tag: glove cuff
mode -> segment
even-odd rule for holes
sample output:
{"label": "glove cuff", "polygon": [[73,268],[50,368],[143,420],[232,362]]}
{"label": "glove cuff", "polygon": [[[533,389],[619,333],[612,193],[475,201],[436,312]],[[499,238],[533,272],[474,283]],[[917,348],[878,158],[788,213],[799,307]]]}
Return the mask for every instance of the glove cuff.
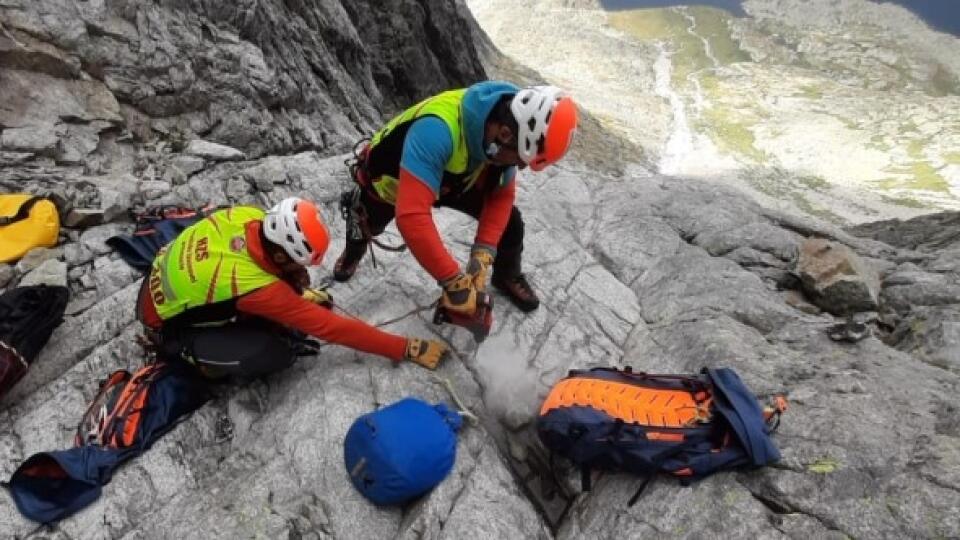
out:
{"label": "glove cuff", "polygon": [[440,287],[446,289],[450,285],[455,283],[463,279],[465,275],[462,271],[458,271],[455,275],[451,277],[437,282]]}
{"label": "glove cuff", "polygon": [[475,243],[471,248],[471,255],[479,251],[485,251],[490,254],[491,258],[495,258],[497,254],[497,250],[495,246],[491,246],[486,244],[479,243]]}

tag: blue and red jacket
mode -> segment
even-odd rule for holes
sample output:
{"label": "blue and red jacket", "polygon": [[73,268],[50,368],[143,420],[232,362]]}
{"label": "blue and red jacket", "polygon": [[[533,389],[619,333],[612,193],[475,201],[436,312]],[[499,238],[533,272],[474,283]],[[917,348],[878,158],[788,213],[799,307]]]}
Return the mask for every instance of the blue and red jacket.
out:
{"label": "blue and red jacket", "polygon": [[[485,199],[474,242],[495,250],[507,225],[515,199],[516,167],[493,167],[486,155],[483,146],[484,131],[487,117],[502,97],[515,95],[519,88],[507,82],[487,81],[469,86],[463,93],[458,118],[460,134],[453,133],[447,120],[431,114],[417,116],[391,128],[390,133],[373,144],[366,158],[367,173],[374,183],[384,177],[396,180],[395,201],[384,200],[395,204],[397,227],[416,259],[436,280],[441,281],[454,277],[461,271],[459,265],[444,246],[432,217],[432,206],[440,198],[473,189],[482,191]],[[466,169],[462,173],[451,174],[447,167],[459,144],[464,145],[467,153]],[[412,108],[402,114],[411,115]],[[421,107],[428,100],[413,107]]]}

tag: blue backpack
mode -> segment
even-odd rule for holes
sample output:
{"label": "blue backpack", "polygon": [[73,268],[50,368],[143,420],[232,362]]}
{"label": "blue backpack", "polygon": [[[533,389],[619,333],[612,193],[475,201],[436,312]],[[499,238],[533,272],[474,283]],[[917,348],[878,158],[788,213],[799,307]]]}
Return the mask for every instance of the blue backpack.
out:
{"label": "blue backpack", "polygon": [[163,435],[207,401],[209,394],[208,384],[189,367],[180,364],[154,363],[145,365],[134,373],[123,370],[115,371],[102,383],[101,388],[81,420],[71,449],[36,453],[24,461],[13,474],[7,486],[19,511],[27,518],[40,523],[54,523],[79,511],[98,499],[104,486],[110,482],[113,474],[122,464],[146,451]]}
{"label": "blue backpack", "polygon": [[611,368],[595,368],[588,371],[572,371],[552,388],[541,409],[537,424],[538,435],[547,449],[566,458],[581,470],[584,491],[590,490],[590,470],[621,471],[641,475],[646,479],[629,503],[633,504],[649,482],[660,471],[680,479],[683,485],[722,470],[763,466],[779,460],[781,456],[769,436],[786,407],[786,401],[778,395],[770,407],[762,408],[734,371],[725,368],[704,370],[698,375],[656,375],[634,372],[628,367],[621,371]]}
{"label": "blue backpack", "polygon": [[347,433],[344,444],[344,456],[346,469],[354,486],[368,499],[378,505],[391,505],[402,504],[427,492],[444,479],[453,467],[456,456],[457,433],[462,425],[461,415],[442,404],[432,405],[417,399],[407,398],[393,404],[362,416],[355,421]]}

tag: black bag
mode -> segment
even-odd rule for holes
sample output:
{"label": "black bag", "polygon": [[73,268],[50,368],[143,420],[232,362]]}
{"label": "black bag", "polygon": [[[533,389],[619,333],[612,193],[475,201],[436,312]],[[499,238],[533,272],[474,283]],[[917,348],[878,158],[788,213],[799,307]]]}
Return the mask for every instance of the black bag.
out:
{"label": "black bag", "polygon": [[24,376],[29,366],[49,339],[54,329],[61,323],[69,295],[68,288],[57,286],[38,285],[13,288],[0,296],[0,399]]}

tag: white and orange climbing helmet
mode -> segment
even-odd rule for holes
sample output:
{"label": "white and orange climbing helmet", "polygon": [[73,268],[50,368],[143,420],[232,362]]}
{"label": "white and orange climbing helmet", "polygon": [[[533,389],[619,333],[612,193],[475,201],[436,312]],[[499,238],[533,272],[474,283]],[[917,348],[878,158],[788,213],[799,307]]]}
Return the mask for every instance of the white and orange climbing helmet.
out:
{"label": "white and orange climbing helmet", "polygon": [[329,234],[316,205],[311,202],[295,197],[291,197],[283,200],[270,209],[263,221],[264,234],[268,240],[281,246],[294,261],[302,265],[318,265],[322,260],[329,245]]}
{"label": "white and orange climbing helmet", "polygon": [[577,125],[577,111],[573,100],[557,87],[551,86],[532,86],[521,89],[511,101],[510,109],[518,124],[518,155],[535,171],[539,171],[561,159],[570,148]]}

